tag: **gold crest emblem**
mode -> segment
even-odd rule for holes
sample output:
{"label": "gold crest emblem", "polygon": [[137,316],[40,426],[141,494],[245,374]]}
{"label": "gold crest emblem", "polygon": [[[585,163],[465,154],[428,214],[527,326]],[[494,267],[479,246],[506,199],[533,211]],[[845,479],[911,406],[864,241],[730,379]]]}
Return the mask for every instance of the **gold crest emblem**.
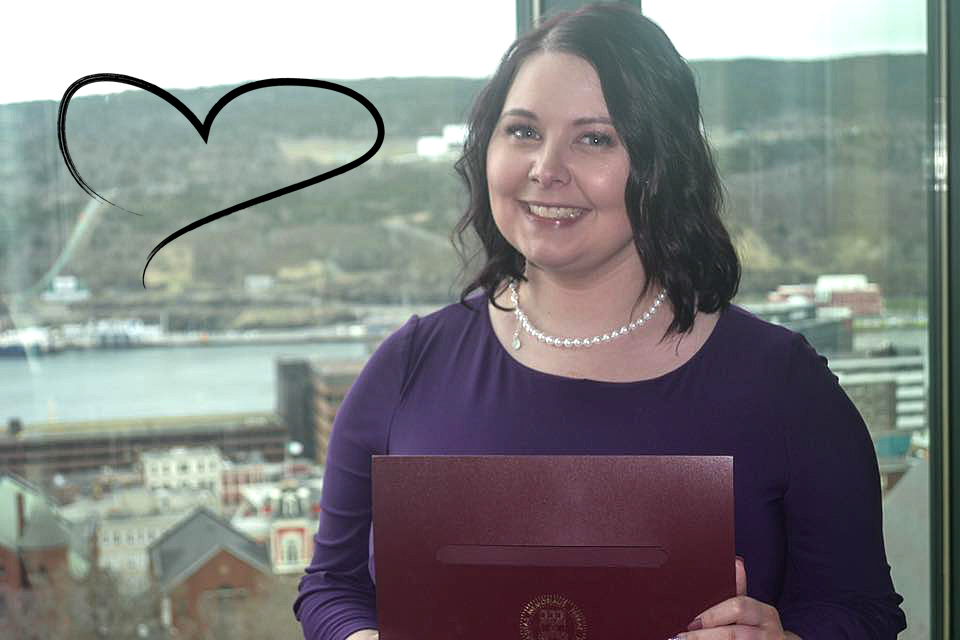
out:
{"label": "gold crest emblem", "polygon": [[524,606],[521,613],[521,640],[586,640],[587,634],[585,617],[579,607],[569,599],[563,596],[555,594],[545,594],[533,599]]}

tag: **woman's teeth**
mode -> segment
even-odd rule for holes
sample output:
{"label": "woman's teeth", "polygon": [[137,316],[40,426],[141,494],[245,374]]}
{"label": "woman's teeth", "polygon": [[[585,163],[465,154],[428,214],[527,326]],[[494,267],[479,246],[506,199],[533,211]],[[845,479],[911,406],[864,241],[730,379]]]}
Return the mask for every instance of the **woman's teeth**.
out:
{"label": "woman's teeth", "polygon": [[558,207],[550,207],[531,204],[527,204],[529,211],[534,215],[545,218],[554,219],[568,219],[575,218],[581,215],[585,210],[580,208]]}

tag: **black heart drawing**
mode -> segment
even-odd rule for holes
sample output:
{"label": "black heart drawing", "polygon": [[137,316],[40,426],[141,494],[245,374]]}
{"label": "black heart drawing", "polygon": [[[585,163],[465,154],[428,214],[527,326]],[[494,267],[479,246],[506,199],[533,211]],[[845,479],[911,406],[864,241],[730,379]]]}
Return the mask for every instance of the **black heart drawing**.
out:
{"label": "black heart drawing", "polygon": [[348,163],[313,177],[238,203],[204,217],[174,232],[159,243],[149,254],[142,275],[142,283],[145,289],[145,276],[148,265],[156,253],[164,246],[175,239],[207,223],[235,212],[293,192],[356,168],[374,156],[380,148],[384,139],[384,126],[382,118],[375,106],[361,94],[349,88],[329,81],[294,78],[278,78],[255,81],[235,88],[218,100],[201,123],[194,113],[172,94],[153,84],[127,75],[106,73],[83,76],[69,86],[59,104],[57,128],[59,146],[68,170],[79,185],[88,195],[105,203],[124,209],[99,194],[83,180],[70,157],[66,140],[65,122],[69,101],[78,90],[86,85],[98,82],[117,82],[143,89],[161,98],[181,112],[199,133],[203,141],[207,143],[213,121],[218,113],[232,100],[245,93],[266,87],[285,86],[301,86],[332,90],[348,96],[362,104],[372,114],[377,126],[377,139],[367,152]]}

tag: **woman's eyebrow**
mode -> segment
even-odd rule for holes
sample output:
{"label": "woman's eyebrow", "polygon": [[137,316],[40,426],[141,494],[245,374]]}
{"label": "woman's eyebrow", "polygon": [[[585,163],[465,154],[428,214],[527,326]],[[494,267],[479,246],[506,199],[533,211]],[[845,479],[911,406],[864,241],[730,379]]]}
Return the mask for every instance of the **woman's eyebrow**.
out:
{"label": "woman's eyebrow", "polygon": [[[590,117],[582,117],[578,118],[573,121],[573,126],[581,126],[591,124],[604,124],[613,126],[610,118],[605,116],[592,116]],[[537,114],[527,109],[521,108],[512,108],[504,111],[500,117],[515,116],[524,117],[533,120],[538,120]]]}
{"label": "woman's eyebrow", "polygon": [[612,125],[611,118],[599,116],[601,117],[587,117],[579,118],[573,121],[574,125],[578,126],[590,124],[601,124]]}
{"label": "woman's eyebrow", "polygon": [[507,116],[519,116],[528,118],[534,120],[538,120],[536,114],[526,109],[520,108],[513,108],[503,112],[501,115],[501,118]]}

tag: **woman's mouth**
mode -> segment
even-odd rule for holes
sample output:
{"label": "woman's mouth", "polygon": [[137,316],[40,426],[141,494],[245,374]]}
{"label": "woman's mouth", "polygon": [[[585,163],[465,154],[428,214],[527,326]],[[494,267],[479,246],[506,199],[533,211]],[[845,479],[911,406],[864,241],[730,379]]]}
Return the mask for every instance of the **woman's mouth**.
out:
{"label": "woman's mouth", "polygon": [[584,214],[587,210],[582,208],[559,206],[550,206],[535,204],[528,202],[524,204],[528,212],[534,216],[545,219],[554,220],[571,220],[579,217]]}

